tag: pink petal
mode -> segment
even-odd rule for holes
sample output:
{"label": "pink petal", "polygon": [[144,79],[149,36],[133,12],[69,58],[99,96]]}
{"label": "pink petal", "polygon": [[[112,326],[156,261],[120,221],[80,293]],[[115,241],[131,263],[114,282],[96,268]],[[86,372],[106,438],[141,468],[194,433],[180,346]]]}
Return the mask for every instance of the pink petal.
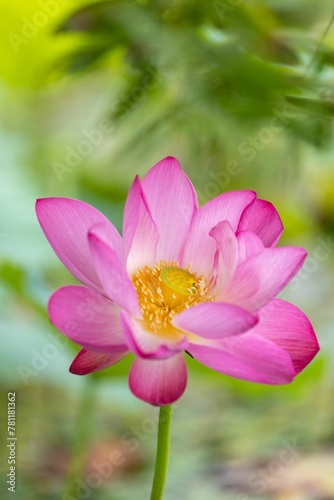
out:
{"label": "pink petal", "polygon": [[123,308],[131,311],[134,315],[141,316],[141,312],[135,288],[126,271],[125,266],[120,258],[114,250],[98,237],[97,233],[93,227],[89,232],[88,236],[92,258],[97,274],[105,292],[111,300]]}
{"label": "pink petal", "polygon": [[312,326],[310,322],[304,313],[294,305],[279,299],[275,299],[260,310],[260,322],[253,328],[252,333],[270,340],[284,349],[290,356],[297,374],[303,370],[310,362],[318,352],[320,348]]}
{"label": "pink petal", "polygon": [[195,191],[191,182],[181,169],[180,165],[176,159],[171,157],[167,157],[159,162],[147,173],[142,182],[143,189],[146,196],[147,202],[160,236],[156,256],[157,261],[163,260],[170,261],[179,259],[179,255],[189,229],[192,218],[198,209],[197,196]]}
{"label": "pink petal", "polygon": [[93,372],[99,371],[115,364],[126,356],[127,352],[124,353],[106,354],[89,351],[85,349],[82,349],[73,361],[70,367],[69,371],[74,374],[79,375],[86,375]]}
{"label": "pink petal", "polygon": [[191,355],[200,362],[212,369],[232,377],[249,381],[267,384],[286,384],[291,382],[295,376],[295,372],[289,355],[283,349],[272,342],[257,335],[248,333],[240,335],[226,338],[218,343],[213,347],[197,345],[191,345],[188,350]]}
{"label": "pink petal", "polygon": [[257,234],[261,239],[265,247],[275,246],[279,239],[283,231],[283,225],[279,215],[276,209],[270,202],[260,199],[256,199],[246,208],[241,217],[240,222],[238,227],[238,231],[248,230]]}
{"label": "pink petal", "polygon": [[146,330],[143,322],[135,319],[129,314],[123,311],[121,315],[121,319],[123,328],[124,336],[128,346],[134,353],[143,358],[152,359],[164,359],[174,355],[177,352],[185,350],[189,344],[187,339],[184,334],[177,332],[173,335],[164,334],[164,336],[158,333],[156,334]]}
{"label": "pink petal", "polygon": [[192,271],[199,275],[204,274],[208,280],[211,278],[216,250],[216,243],[214,239],[209,236],[211,230],[222,221],[228,221],[233,230],[236,231],[241,215],[244,210],[254,199],[257,195],[252,191],[241,191],[243,190],[225,193],[215,198],[204,205],[193,220],[182,254],[181,265],[184,267],[191,266]]}
{"label": "pink petal", "polygon": [[106,298],[92,290],[83,286],[67,286],[57,290],[50,298],[48,306],[48,310],[51,322],[65,335],[73,341],[86,349],[106,353],[113,353],[127,350],[120,321],[120,312],[119,307]]}
{"label": "pink petal", "polygon": [[181,397],[186,387],[187,381],[187,368],[183,355],[181,353],[164,360],[148,360],[140,358],[136,358],[130,370],[129,381],[129,385],[131,390],[136,397],[153,405],[162,406],[171,404]]}
{"label": "pink petal", "polygon": [[238,264],[240,264],[254,254],[259,253],[264,249],[264,246],[261,239],[254,233],[250,231],[242,231],[237,234],[238,250]]}
{"label": "pink petal", "polygon": [[253,255],[242,263],[237,269],[232,279],[227,286],[222,291],[217,298],[222,301],[232,303],[254,312],[258,310],[278,294],[287,284],[298,271],[302,265],[306,257],[306,253],[304,249],[295,247],[283,247],[279,248],[266,248],[261,252]]}
{"label": "pink petal", "polygon": [[258,321],[257,317],[249,313],[249,312],[234,305],[217,302],[207,302],[195,306],[180,313],[173,320],[173,325],[177,328],[197,335],[206,339],[219,339],[227,336],[239,334],[248,330],[254,326]]}
{"label": "pink petal", "polygon": [[214,288],[211,289],[211,293],[215,294],[215,290],[219,290],[228,283],[235,270],[238,260],[238,245],[236,236],[229,222],[223,221],[212,229],[209,234],[215,239],[217,247],[215,258],[215,264],[213,272],[214,282]]}
{"label": "pink petal", "polygon": [[97,291],[101,291],[101,285],[94,269],[88,245],[87,236],[88,231],[91,226],[97,223],[103,223],[105,226],[106,239],[110,242],[118,255],[121,255],[122,245],[122,241],[120,236],[116,229],[106,217],[93,207],[86,203],[77,200],[66,198],[46,198],[37,200],[36,205],[36,213],[41,226],[48,240],[58,257],[72,274],[83,283]]}
{"label": "pink petal", "polygon": [[140,180],[137,176],[129,192],[125,206],[123,228],[124,253],[127,260],[127,269],[129,274],[133,274],[139,269],[147,265],[151,267],[156,263],[156,251],[159,239],[159,234],[151,214],[141,186]]}

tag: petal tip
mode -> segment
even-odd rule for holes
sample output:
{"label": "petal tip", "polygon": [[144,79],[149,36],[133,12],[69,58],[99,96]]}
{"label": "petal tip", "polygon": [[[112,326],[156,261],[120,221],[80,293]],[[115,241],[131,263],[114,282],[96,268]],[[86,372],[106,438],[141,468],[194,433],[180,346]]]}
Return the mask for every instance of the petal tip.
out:
{"label": "petal tip", "polygon": [[178,164],[179,164],[178,160],[174,157],[170,155],[166,156],[162,161],[172,161],[177,163]]}
{"label": "petal tip", "polygon": [[166,157],[159,161],[155,166],[161,166],[169,168],[170,167],[176,167],[180,170],[182,170],[180,163],[175,157],[171,156],[166,156]]}
{"label": "petal tip", "polygon": [[77,369],[75,364],[73,360],[69,368],[69,373],[76,375],[77,375],[81,376],[86,375],[80,371],[82,370]]}
{"label": "petal tip", "polygon": [[42,205],[46,205],[44,204],[47,203],[50,198],[37,198],[35,202],[35,210],[38,218],[39,218],[40,212],[41,208],[42,210]]}

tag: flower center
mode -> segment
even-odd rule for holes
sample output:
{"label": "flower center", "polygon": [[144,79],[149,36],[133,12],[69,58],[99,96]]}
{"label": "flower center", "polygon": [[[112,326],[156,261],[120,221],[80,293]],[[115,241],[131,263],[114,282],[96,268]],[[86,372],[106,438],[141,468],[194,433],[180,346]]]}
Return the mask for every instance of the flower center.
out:
{"label": "flower center", "polygon": [[191,273],[190,268],[184,269],[180,268],[176,262],[169,262],[161,261],[152,267],[146,266],[135,273],[132,277],[133,282],[136,289],[140,305],[144,320],[151,331],[166,330],[170,331],[173,326],[169,324],[175,315],[199,303],[214,300],[209,294],[207,282],[203,276],[197,277],[196,273]]}
{"label": "flower center", "polygon": [[160,283],[166,302],[170,304],[174,307],[183,303],[188,297],[197,294],[196,280],[193,274],[186,270],[173,266],[171,267],[163,267],[160,272],[161,283]]}

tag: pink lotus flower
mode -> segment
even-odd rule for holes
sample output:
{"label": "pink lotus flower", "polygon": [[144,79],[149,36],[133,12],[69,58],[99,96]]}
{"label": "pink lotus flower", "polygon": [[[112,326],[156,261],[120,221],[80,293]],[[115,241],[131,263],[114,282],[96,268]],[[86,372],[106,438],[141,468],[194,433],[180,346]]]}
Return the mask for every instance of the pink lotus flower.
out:
{"label": "pink lotus flower", "polygon": [[275,297],[299,270],[306,256],[305,249],[294,247],[275,248],[283,230],[279,215],[271,203],[257,198],[255,192],[246,190],[223,193],[199,209],[195,190],[175,158],[168,157],[154,166],[141,181],[136,177],[128,195],[125,207],[122,238],[107,218],[93,207],[78,200],[63,198],[49,198],[37,200],[37,215],[43,231],[60,260],[84,286],[69,286],[61,288],[52,295],[48,307],[51,322],[64,334],[83,348],[70,366],[71,373],[82,375],[106,368],[118,362],[130,352],[136,355],[130,371],[129,385],[135,396],[154,405],[168,405],[177,400],[186,388],[187,372],[184,351],[208,367],[232,377],[265,384],[288,384],[313,358],[320,348],[309,320],[296,306]]}

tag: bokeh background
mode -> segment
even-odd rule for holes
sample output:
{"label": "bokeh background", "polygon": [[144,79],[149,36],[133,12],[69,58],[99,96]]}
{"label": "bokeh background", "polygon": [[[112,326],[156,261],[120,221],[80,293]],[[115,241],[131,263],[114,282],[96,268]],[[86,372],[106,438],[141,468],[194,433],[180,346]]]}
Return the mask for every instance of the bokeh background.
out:
{"label": "bokeh background", "polygon": [[241,500],[264,499],[287,500],[329,500],[334,498],[334,344],[333,339],[334,169],[333,125],[334,105],[334,53],[333,2],[329,0],[212,0],[95,1],[91,0],[1,0],[0,9],[0,152],[0,241],[1,375],[0,414],[1,438],[1,498],[13,498],[5,483],[8,470],[5,450],[7,391],[17,392],[18,464],[16,498],[27,500],[148,499],[156,445],[156,410],[134,398],[127,387],[129,360],[96,375],[82,378],[69,374],[68,368],[78,348],[58,334],[46,316],[46,300],[57,287],[75,282],[54,255],[38,224],[33,210],[36,197],[67,196],[87,201],[102,211],[120,228],[126,193],[136,173],[142,175],[156,162],[169,154],[177,157],[197,188],[201,204],[227,189],[253,189],[276,205],[286,228],[280,244],[305,246],[310,254],[303,269],[283,295],[304,310],[313,322],[323,350],[290,387],[267,387],[234,380],[213,372],[188,359],[190,373],[187,391],[174,410],[171,462],[165,500]]}

